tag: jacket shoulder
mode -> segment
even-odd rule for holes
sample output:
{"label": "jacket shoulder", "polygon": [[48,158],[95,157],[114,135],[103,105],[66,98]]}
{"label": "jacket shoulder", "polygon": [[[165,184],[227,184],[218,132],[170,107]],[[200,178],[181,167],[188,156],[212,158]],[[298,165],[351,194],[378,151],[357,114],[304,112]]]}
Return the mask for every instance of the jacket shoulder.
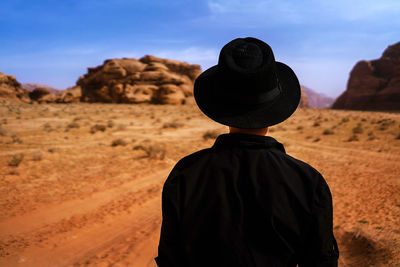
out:
{"label": "jacket shoulder", "polygon": [[207,158],[212,152],[211,148],[207,148],[195,152],[184,157],[179,160],[176,164],[174,168],[181,171],[195,164],[199,164],[199,162],[203,159]]}

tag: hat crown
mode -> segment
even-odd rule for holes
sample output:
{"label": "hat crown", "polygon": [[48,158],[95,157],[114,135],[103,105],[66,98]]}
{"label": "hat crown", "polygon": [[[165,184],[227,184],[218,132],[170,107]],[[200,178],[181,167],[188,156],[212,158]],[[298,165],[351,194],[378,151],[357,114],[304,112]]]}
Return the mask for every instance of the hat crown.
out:
{"label": "hat crown", "polygon": [[261,50],[256,44],[250,43],[240,42],[233,47],[232,52],[232,57],[234,62],[240,67],[247,69],[255,69],[259,67],[260,67],[263,62],[263,55]]}
{"label": "hat crown", "polygon": [[[222,48],[219,57],[218,66],[218,70],[221,75],[220,83],[222,88],[229,85],[230,91],[244,92],[242,90],[257,92],[268,91],[273,89],[277,86],[277,82],[275,60],[271,47],[264,42],[258,39],[250,37],[245,38],[238,38],[231,41]],[[244,89],[244,84],[248,85]]]}

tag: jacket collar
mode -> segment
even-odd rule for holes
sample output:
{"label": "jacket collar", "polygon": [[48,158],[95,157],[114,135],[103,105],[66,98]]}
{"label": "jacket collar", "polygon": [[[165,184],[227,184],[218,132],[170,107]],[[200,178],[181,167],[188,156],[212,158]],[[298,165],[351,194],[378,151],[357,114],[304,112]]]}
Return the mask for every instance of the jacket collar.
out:
{"label": "jacket collar", "polygon": [[218,136],[212,148],[219,147],[227,147],[225,146],[234,147],[257,147],[274,148],[279,150],[285,153],[284,146],[273,138],[269,136],[263,136],[250,134],[238,133],[231,133],[227,134],[223,134]]}

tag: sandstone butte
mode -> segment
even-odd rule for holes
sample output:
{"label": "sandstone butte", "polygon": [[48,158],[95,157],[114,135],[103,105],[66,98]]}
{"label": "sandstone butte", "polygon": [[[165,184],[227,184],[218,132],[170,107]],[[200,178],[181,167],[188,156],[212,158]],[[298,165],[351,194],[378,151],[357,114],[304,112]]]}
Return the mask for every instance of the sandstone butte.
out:
{"label": "sandstone butte", "polygon": [[[63,91],[58,95],[51,93],[48,88],[42,87],[35,88],[30,92],[24,90],[14,77],[3,75],[5,77],[11,77],[7,84],[7,90],[1,89],[0,96],[5,92],[7,93],[3,98],[10,101],[19,100],[23,95],[23,101],[28,102],[32,100],[41,103],[64,103],[87,102],[116,103],[143,103],[166,104],[177,104],[194,103],[193,96],[193,85],[194,81],[201,72],[200,66],[174,60],[159,58],[151,55],[147,55],[139,59],[130,58],[114,59],[109,59],[104,61],[103,65],[88,69],[87,73],[79,78],[75,86],[69,88]],[[302,88],[301,100],[299,106],[301,108],[309,106],[307,96]],[[4,83],[0,80],[1,87]]]}
{"label": "sandstone butte", "polygon": [[388,47],[379,59],[369,61],[363,60],[358,62],[351,71],[346,90],[335,102],[331,108],[338,109],[367,110],[379,110],[383,111],[396,110],[400,110],[400,42],[399,42]]}
{"label": "sandstone butte", "polygon": [[82,96],[82,101],[87,102],[131,103],[181,104],[185,103],[189,97],[193,96],[193,83],[197,76],[201,73],[201,69],[199,65],[193,65],[179,61],[159,58],[151,55],[147,55],[139,59],[130,58],[114,59],[105,60],[103,65],[92,68],[88,68],[87,74],[81,76],[77,82],[77,86],[81,86]]}
{"label": "sandstone butte", "polygon": [[30,100],[29,96],[29,92],[21,87],[21,85],[16,79],[14,76],[4,74],[4,73],[0,72],[0,102],[10,101],[15,102],[29,102]]}

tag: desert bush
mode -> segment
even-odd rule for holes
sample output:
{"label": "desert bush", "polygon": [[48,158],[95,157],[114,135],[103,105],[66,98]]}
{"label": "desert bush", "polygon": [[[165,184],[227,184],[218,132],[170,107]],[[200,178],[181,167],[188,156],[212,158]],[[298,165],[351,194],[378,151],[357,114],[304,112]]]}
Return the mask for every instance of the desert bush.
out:
{"label": "desert bush", "polygon": [[325,129],[323,132],[323,135],[333,135],[334,133],[335,132],[329,129]]}
{"label": "desert bush", "polygon": [[313,142],[319,142],[321,139],[318,137],[314,139]]}
{"label": "desert bush", "polygon": [[9,166],[15,167],[19,166],[21,162],[22,162],[24,158],[24,154],[22,153],[14,155],[13,155],[8,163]]}
{"label": "desert bush", "polygon": [[1,127],[1,124],[0,126],[0,136],[7,136],[8,135],[8,131],[5,129]]}
{"label": "desert bush", "polygon": [[124,124],[119,124],[118,126],[118,130],[124,130],[128,127]]}
{"label": "desert bush", "polygon": [[317,127],[321,125],[320,124],[319,122],[314,122],[313,127]]}
{"label": "desert bush", "polygon": [[220,135],[218,131],[214,130],[210,130],[206,131],[203,135],[203,139],[206,140],[211,139],[215,139]]}
{"label": "desert bush", "polygon": [[145,152],[147,157],[151,158],[152,159],[163,159],[165,158],[166,150],[165,145],[160,143],[145,143],[138,145],[133,148],[135,150],[141,150]]}
{"label": "desert bush", "polygon": [[107,122],[107,127],[111,128],[115,126],[115,125],[114,121],[110,120]]}
{"label": "desert bush", "polygon": [[79,124],[75,122],[72,122],[68,124],[67,127],[68,129],[75,128],[80,128],[80,125]]}
{"label": "desert bush", "polygon": [[362,129],[361,124],[359,124],[354,128],[353,129],[353,134],[358,134],[363,133],[363,127]]}
{"label": "desert bush", "polygon": [[299,126],[298,125],[297,130],[302,130],[303,128],[303,126]]}
{"label": "desert bush", "polygon": [[378,129],[382,131],[383,131],[389,128],[389,126],[390,126],[395,124],[395,120],[387,119],[382,119],[377,122],[379,125]]}
{"label": "desert bush", "polygon": [[184,126],[184,124],[179,122],[166,122],[168,123],[164,123],[162,127],[162,128],[166,129],[164,128],[179,128]]}
{"label": "desert bush", "polygon": [[43,158],[43,153],[39,151],[40,152],[35,152],[32,156],[32,160],[35,161],[41,161]]}
{"label": "desert bush", "polygon": [[346,118],[342,118],[341,122],[344,123],[348,122],[349,120],[349,118],[345,117]]}
{"label": "desert bush", "polygon": [[104,125],[98,124],[96,124],[92,126],[90,130],[90,133],[94,134],[95,133],[98,131],[100,131],[104,132],[106,130],[106,126]]}
{"label": "desert bush", "polygon": [[379,127],[377,128],[382,131],[383,131],[389,128],[389,123],[381,123]]}
{"label": "desert bush", "polygon": [[395,139],[400,139],[400,132],[396,137]]}
{"label": "desert bush", "polygon": [[53,153],[58,152],[61,150],[58,148],[50,148],[49,147],[48,152]]}
{"label": "desert bush", "polygon": [[74,122],[85,119],[87,117],[83,116],[77,116],[79,117],[75,117],[73,120]]}
{"label": "desert bush", "polygon": [[17,135],[13,134],[11,137],[12,139],[12,143],[19,143],[19,144],[23,143],[22,139],[20,139]]}
{"label": "desert bush", "polygon": [[51,127],[50,123],[46,123],[42,126],[44,130],[44,131],[49,132],[50,132],[55,130]]}
{"label": "desert bush", "polygon": [[350,137],[349,138],[347,141],[350,142],[355,141],[359,141],[358,136],[354,134]]}
{"label": "desert bush", "polygon": [[127,144],[127,142],[123,139],[119,138],[114,140],[113,139],[111,146],[126,146]]}

